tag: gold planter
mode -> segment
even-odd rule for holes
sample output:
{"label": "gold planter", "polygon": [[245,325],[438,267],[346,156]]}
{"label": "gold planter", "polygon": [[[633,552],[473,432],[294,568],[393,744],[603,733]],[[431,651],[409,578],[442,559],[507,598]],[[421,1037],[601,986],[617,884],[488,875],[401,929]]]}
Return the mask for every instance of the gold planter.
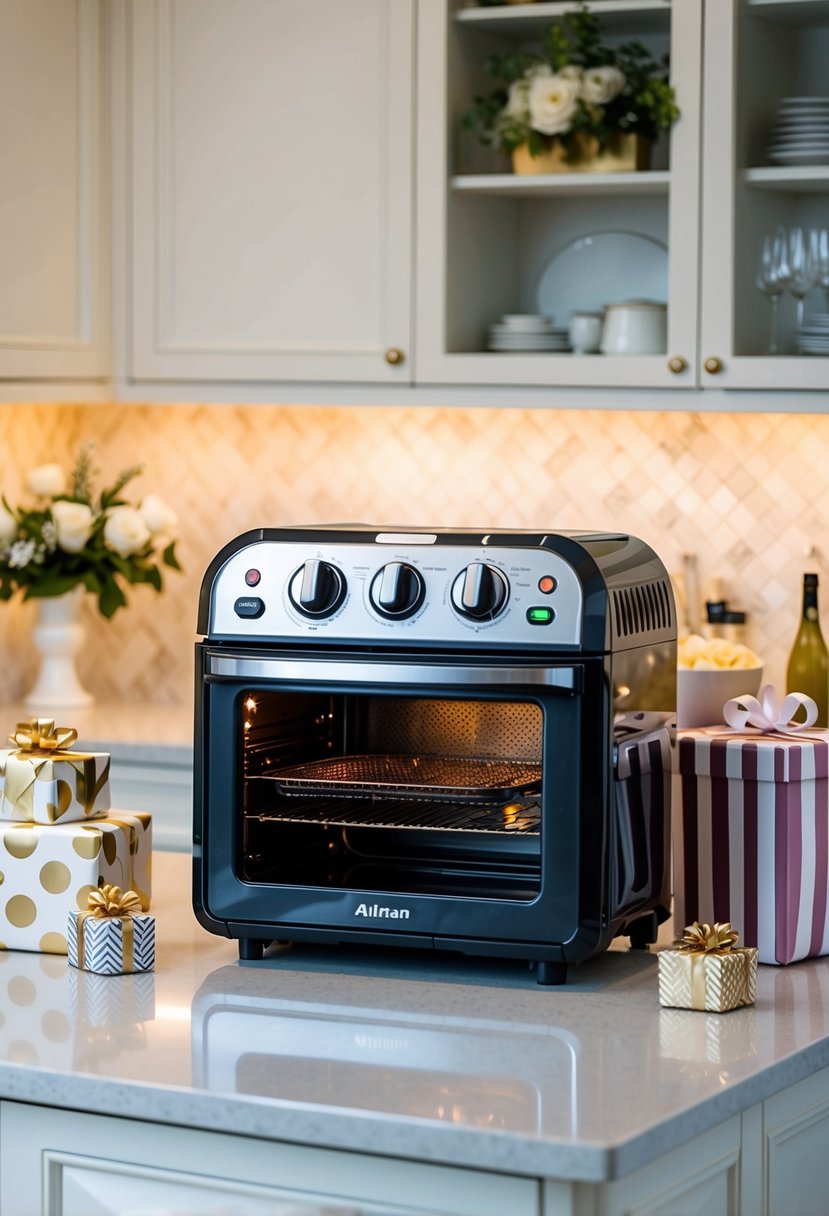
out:
{"label": "gold planter", "polygon": [[578,133],[569,141],[569,147],[565,147],[558,138],[553,138],[548,149],[533,157],[525,143],[512,151],[512,171],[518,175],[541,175],[571,173],[599,173],[632,172],[649,168],[652,143],[638,134],[618,133],[612,135],[606,147],[600,150],[596,137]]}

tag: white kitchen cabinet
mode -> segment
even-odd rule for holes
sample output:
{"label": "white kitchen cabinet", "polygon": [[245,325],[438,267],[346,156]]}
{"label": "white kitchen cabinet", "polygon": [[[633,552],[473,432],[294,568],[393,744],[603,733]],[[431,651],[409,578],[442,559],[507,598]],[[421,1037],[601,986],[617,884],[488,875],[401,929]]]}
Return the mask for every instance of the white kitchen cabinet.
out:
{"label": "white kitchen cabinet", "polygon": [[[672,78],[682,115],[664,142],[665,167],[636,173],[513,176],[504,156],[476,149],[474,136],[462,131],[462,118],[476,94],[489,88],[482,66],[492,52],[537,50],[548,27],[574,4],[546,3],[522,7],[468,8],[447,0],[420,0],[418,119],[418,381],[465,384],[692,388],[696,382],[699,230],[700,95],[702,50],[702,0],[626,0],[593,6],[608,41],[641,40],[657,57],[670,52]],[[509,312],[544,312],[563,328],[569,324],[571,298],[594,310],[641,294],[668,303],[668,349],[665,355],[627,356],[492,353],[486,351],[487,325]],[[638,273],[661,258],[661,272]],[[585,292],[585,279],[596,280]]]}
{"label": "white kitchen cabinet", "polygon": [[95,379],[107,372],[106,213],[106,163],[102,154],[105,104],[102,26],[100,0],[0,0],[0,317],[0,380],[48,380]]}
{"label": "white kitchen cabinet", "polygon": [[411,185],[413,166],[412,112],[414,0],[236,0],[135,0],[127,9],[129,163],[127,193],[131,209],[126,290],[130,302],[125,377],[137,380],[409,382],[411,365],[410,298],[412,245]]}
{"label": "white kitchen cabinet", "polygon": [[244,1216],[506,1216],[539,1216],[539,1185],[536,1181],[481,1172],[287,1144],[16,1103],[0,1103],[0,1211],[20,1216],[140,1216],[163,1211],[166,1216],[225,1216],[231,1212]]}
{"label": "white kitchen cabinet", "polygon": [[[769,355],[770,304],[755,286],[755,274],[764,235],[775,231],[776,225],[829,228],[829,167],[825,164],[775,165],[768,156],[778,103],[782,97],[829,96],[829,4],[824,0],[707,0],[705,50],[702,299],[702,387],[829,390],[829,360],[795,353],[794,300],[786,293],[781,300],[780,355]],[[807,311],[829,311],[823,290],[817,289],[806,298]]]}

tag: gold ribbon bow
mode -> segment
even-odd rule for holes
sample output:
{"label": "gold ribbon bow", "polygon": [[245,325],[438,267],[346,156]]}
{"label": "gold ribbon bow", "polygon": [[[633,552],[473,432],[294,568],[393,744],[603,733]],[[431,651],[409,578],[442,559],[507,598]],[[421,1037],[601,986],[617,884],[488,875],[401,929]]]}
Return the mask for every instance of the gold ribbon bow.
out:
{"label": "gold ribbon bow", "polygon": [[[673,948],[679,952],[691,955],[691,1006],[696,1009],[705,1009],[706,961],[708,957],[743,953],[742,949],[735,949],[739,936],[729,922],[711,924],[695,922],[685,928],[683,937],[674,941]],[[749,1003],[749,985],[748,962],[746,961],[742,981],[741,1004]]]}
{"label": "gold ribbon bow", "polygon": [[87,911],[80,911],[77,916],[77,941],[78,967],[83,970],[85,957],[84,922],[89,919],[122,919],[122,971],[127,972],[132,971],[134,963],[134,925],[132,917],[143,912],[138,894],[132,890],[123,891],[116,885],[105,884],[90,892],[87,901]]}
{"label": "gold ribbon bow", "polygon": [[730,922],[710,924],[695,922],[685,928],[683,937],[674,943],[674,948],[685,953],[704,953],[721,954],[730,952],[739,939],[739,935],[732,927]]}
{"label": "gold ribbon bow", "polygon": [[[109,779],[109,759],[99,777],[96,770],[96,759],[94,755],[70,750],[78,738],[78,731],[73,728],[55,725],[55,719],[33,718],[27,722],[19,722],[9,740],[18,750],[0,757],[0,775],[6,800],[19,812],[19,818],[33,819],[35,783],[40,773],[54,761],[66,761],[76,772],[75,795],[83,807],[85,816],[89,816],[100,793]],[[58,782],[58,793],[54,810],[54,820],[60,819],[72,803],[72,789],[68,782]]]}
{"label": "gold ribbon bow", "polygon": [[77,729],[66,727],[55,727],[55,719],[41,718],[34,718],[26,722],[18,723],[15,732],[9,736],[9,741],[14,744],[20,751],[47,754],[71,748],[78,738]]}

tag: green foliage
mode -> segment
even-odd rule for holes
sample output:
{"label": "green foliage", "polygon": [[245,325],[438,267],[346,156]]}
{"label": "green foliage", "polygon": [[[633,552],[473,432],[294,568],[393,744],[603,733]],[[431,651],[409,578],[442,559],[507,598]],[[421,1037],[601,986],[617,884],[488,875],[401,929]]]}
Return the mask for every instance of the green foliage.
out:
{"label": "green foliage", "polygon": [[581,74],[592,69],[614,68],[621,72],[625,82],[618,93],[600,104],[585,95],[580,95],[566,129],[556,135],[566,147],[576,132],[593,136],[603,148],[615,132],[637,133],[652,141],[679,118],[674,89],[669,82],[669,58],[657,61],[640,41],[632,40],[614,48],[603,45],[599,18],[584,5],[567,13],[545,33],[539,54],[517,53],[491,57],[483,67],[494,86],[490,93],[475,96],[473,105],[463,117],[463,128],[476,132],[481,142],[508,152],[525,143],[534,156],[549,148],[552,137],[533,126],[527,95],[533,75]]}
{"label": "green foliage", "polygon": [[[89,446],[81,448],[68,478],[69,492],[41,495],[35,506],[13,506],[3,494],[0,509],[0,601],[6,601],[19,591],[24,600],[61,596],[81,585],[97,599],[100,612],[108,619],[127,604],[126,587],[145,585],[160,593],[163,587],[161,566],[180,571],[173,540],[167,534],[176,521],[172,512],[156,497],[154,513],[131,504],[123,497],[124,488],[143,471],[141,465],[130,466],[96,496],[93,485],[96,476]],[[58,504],[73,504],[71,510]]]}

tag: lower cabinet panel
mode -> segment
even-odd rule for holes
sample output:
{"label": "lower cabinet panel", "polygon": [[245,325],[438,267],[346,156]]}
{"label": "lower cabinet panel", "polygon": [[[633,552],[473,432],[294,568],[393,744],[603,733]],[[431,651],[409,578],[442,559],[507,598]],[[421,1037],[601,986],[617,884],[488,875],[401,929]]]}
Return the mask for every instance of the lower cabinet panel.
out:
{"label": "lower cabinet panel", "polygon": [[829,1157],[829,1069],[825,1069],[767,1100],[764,1105],[765,1189],[766,1202],[764,1212],[768,1216],[825,1216],[829,1209],[829,1192],[827,1188],[826,1162]]}
{"label": "lower cabinet panel", "polygon": [[539,1187],[535,1181],[454,1168],[406,1162],[361,1154],[274,1143],[247,1138],[16,1103],[0,1103],[0,1210],[4,1216],[227,1216],[539,1216]]}

